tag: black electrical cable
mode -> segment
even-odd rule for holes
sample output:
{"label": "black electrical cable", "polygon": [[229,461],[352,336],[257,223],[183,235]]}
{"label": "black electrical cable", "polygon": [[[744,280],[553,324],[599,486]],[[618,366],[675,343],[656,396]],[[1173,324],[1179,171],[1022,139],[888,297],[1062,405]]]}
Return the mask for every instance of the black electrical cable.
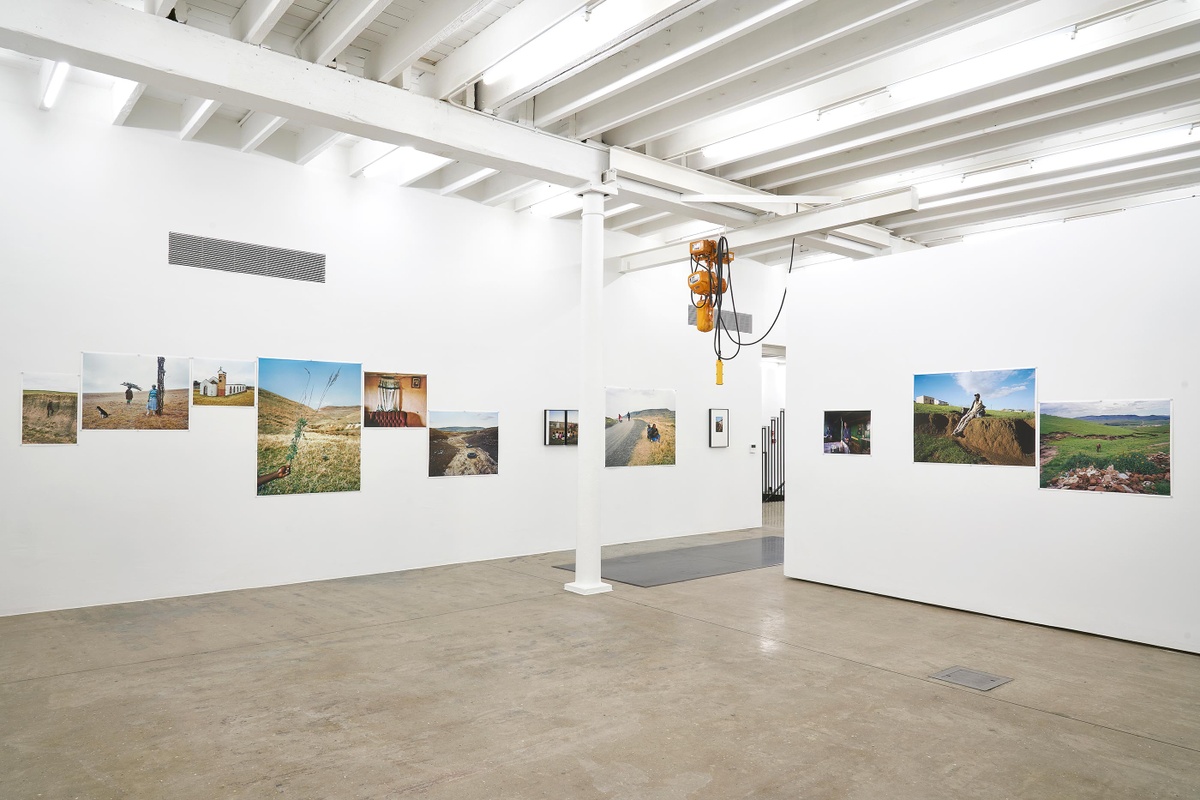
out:
{"label": "black electrical cable", "polygon": [[[728,290],[735,323],[733,334],[724,323],[721,312],[723,301],[723,294],[720,290],[722,286],[723,274],[728,246],[727,239],[723,235],[717,243],[717,275],[714,307],[715,323],[714,350],[719,360],[731,360],[737,356],[743,346],[752,346],[761,342],[769,335],[777,323],[786,301],[787,287],[785,287],[779,307],[769,328],[761,337],[749,342],[741,342],[741,332],[737,315],[732,276],[732,264],[729,265]],[[721,348],[720,335],[722,330],[739,347],[729,359],[724,359]],[[794,264],[795,239],[791,243],[788,274],[792,271]]]}

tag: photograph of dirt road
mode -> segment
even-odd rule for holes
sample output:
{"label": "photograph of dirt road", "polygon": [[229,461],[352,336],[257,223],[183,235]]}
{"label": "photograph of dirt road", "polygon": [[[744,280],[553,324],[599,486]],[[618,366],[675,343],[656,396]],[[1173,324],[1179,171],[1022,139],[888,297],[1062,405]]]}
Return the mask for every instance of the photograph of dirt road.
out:
{"label": "photograph of dirt road", "polygon": [[190,371],[188,358],[145,355],[102,353],[82,353],[82,427],[86,430],[187,430],[189,426]]}
{"label": "photograph of dirt road", "polygon": [[22,373],[22,445],[77,444],[77,421],[80,379],[78,375],[51,373]]}
{"label": "photograph of dirt road", "polygon": [[361,364],[279,359],[259,359],[257,486],[258,495],[270,495],[359,491],[361,486],[361,407],[362,373]]}
{"label": "photograph of dirt road", "polygon": [[1034,369],[1015,369],[915,375],[914,380],[914,462],[1023,466],[1034,467],[1036,460],[1036,423],[1034,410],[1036,378]]}
{"label": "photograph of dirt road", "polygon": [[675,390],[611,388],[606,389],[605,467],[675,465]]}
{"label": "photograph of dirt road", "polygon": [[433,411],[429,413],[429,477],[498,474],[498,412],[455,412]]}
{"label": "photograph of dirt road", "polygon": [[1052,402],[1040,403],[1040,487],[1046,489],[1167,496],[1171,495],[1171,400],[1135,400],[1131,401]]}

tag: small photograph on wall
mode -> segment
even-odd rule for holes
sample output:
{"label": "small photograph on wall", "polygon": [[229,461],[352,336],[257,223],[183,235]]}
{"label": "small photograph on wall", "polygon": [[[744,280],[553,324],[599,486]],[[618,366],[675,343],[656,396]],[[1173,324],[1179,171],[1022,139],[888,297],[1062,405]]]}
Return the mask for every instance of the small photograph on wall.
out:
{"label": "small photograph on wall", "polygon": [[578,410],[544,410],[544,445],[578,445]]}
{"label": "small photograph on wall", "polygon": [[360,491],[362,380],[361,364],[354,363],[262,358],[258,360],[258,412],[257,491],[258,495],[274,495]]}
{"label": "small photograph on wall", "polygon": [[253,360],[193,358],[191,362],[192,390],[192,406],[242,407],[249,408],[255,405],[256,372],[257,362]]}
{"label": "small photograph on wall", "polygon": [[498,412],[442,411],[431,411],[429,417],[429,477],[436,477],[498,474]]}
{"label": "small photograph on wall", "polygon": [[80,376],[76,374],[40,373],[22,372],[22,445],[34,445],[77,444],[77,420],[79,405]]}
{"label": "small photograph on wall", "polygon": [[675,431],[676,402],[674,390],[618,388],[608,387],[606,393],[605,467],[675,465],[676,438]]}
{"label": "small photograph on wall", "polygon": [[190,394],[189,358],[146,355],[101,353],[82,353],[82,428],[88,430],[187,430],[189,426]]}
{"label": "small photograph on wall", "polygon": [[1031,368],[926,374],[914,376],[914,462],[973,464],[1034,467],[1036,463],[1035,370]]}
{"label": "small photograph on wall", "polygon": [[868,409],[856,411],[825,411],[824,416],[824,453],[833,454],[870,455],[871,431],[871,413]]}
{"label": "small photograph on wall", "polygon": [[729,409],[709,409],[709,448],[723,448],[729,446]]}
{"label": "small photograph on wall", "polygon": [[1045,489],[1165,496],[1171,495],[1171,400],[1046,401],[1040,404],[1040,487]]}
{"label": "small photograph on wall", "polygon": [[428,414],[426,375],[394,372],[364,372],[363,425],[369,428],[426,428]]}

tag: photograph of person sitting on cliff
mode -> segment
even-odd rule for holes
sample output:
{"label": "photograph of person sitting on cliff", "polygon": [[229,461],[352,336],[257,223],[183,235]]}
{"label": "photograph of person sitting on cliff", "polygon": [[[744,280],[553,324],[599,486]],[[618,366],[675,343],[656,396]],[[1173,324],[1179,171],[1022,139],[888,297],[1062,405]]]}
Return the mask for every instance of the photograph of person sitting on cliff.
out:
{"label": "photograph of person sitting on cliff", "polygon": [[1015,369],[926,374],[914,376],[914,462],[980,464],[1032,467],[1036,466],[1035,369]]}

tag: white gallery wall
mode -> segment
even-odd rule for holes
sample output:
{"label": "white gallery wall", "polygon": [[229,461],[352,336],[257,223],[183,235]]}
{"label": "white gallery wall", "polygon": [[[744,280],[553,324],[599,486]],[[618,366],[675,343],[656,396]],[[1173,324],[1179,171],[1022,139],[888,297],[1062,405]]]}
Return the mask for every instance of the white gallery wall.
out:
{"label": "white gallery wall", "polygon": [[[1191,199],[1071,222],[1018,229],[1006,237],[973,241],[866,262],[822,265],[792,273],[790,286],[788,512],[785,573],[789,576],[935,604],[1192,651],[1200,651],[1200,431],[1197,395],[1200,335],[1195,230],[1200,200]],[[1040,490],[1036,468],[912,463],[913,374],[1036,367],[1038,401],[1172,398],[1172,493],[1171,498]],[[871,409],[873,454],[867,457],[824,455],[820,441],[823,410]]]}
{"label": "white gallery wall", "polygon": [[[330,578],[574,548],[576,449],[542,446],[542,409],[577,407],[579,225],[531,217],[270,158],[176,140],[163,132],[107,125],[108,93],[71,82],[53,113],[34,109],[34,75],[0,67],[0,155],[6,186],[0,201],[0,421],[0,615]],[[501,468],[495,477],[427,478],[427,431],[366,429],[362,436],[362,492],[257,498],[251,479],[256,475],[256,416],[253,409],[193,408],[190,432],[80,431],[78,446],[20,446],[20,373],[79,371],[81,351],[244,359],[262,356],[359,362],[368,370],[428,373],[430,409],[499,411]],[[606,290],[606,379],[609,385],[677,389],[677,467],[605,470],[603,536],[610,543],[759,525],[758,462],[746,450],[756,440],[760,397],[757,347],[726,369],[726,387],[713,387],[711,350],[686,323],[685,267],[610,276]],[[168,231],[325,253],[328,281],[324,285],[171,266],[166,260]],[[734,445],[724,451],[707,448],[708,407],[731,407]],[[717,480],[729,490],[722,504],[695,504],[694,487]],[[747,277],[745,295],[755,300],[755,280]]]}

